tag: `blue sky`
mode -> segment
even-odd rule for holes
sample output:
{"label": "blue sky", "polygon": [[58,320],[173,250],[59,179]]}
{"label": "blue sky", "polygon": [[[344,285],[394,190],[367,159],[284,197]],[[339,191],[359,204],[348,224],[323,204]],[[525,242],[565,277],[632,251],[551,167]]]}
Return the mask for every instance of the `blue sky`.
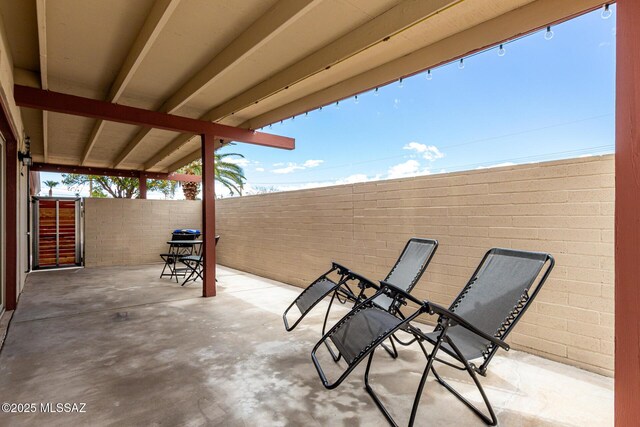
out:
{"label": "blue sky", "polygon": [[[460,70],[458,61],[433,70],[431,81],[422,73],[413,77],[379,88],[377,96],[369,92],[341,102],[268,127],[264,131],[296,138],[296,149],[291,152],[239,143],[223,151],[242,153],[246,157],[237,161],[244,167],[248,194],[266,188],[287,190],[362,181],[458,171],[507,164],[517,164],[614,152],[615,48],[615,5],[612,5],[613,16],[604,20],[598,10],[553,27],[554,38],[546,40],[542,31],[504,45],[507,54],[499,56],[497,47],[464,60],[464,68]],[[54,174],[43,174],[43,179],[56,178]],[[61,187],[56,193],[66,193]]]}

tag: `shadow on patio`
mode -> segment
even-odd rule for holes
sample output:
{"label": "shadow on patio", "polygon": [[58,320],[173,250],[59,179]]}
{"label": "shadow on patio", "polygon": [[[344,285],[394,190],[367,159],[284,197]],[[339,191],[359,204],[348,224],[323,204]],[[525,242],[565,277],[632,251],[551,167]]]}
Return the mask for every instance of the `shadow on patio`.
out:
{"label": "shadow on patio", "polygon": [[[2,425],[128,424],[207,425],[387,425],[384,419],[362,387],[363,365],[337,390],[324,390],[310,360],[310,350],[320,337],[321,309],[294,332],[286,334],[280,315],[300,289],[220,266],[217,298],[202,299],[200,285],[183,288],[166,279],[158,279],[159,265],[146,266],[93,268],[30,274],[0,356],[0,389],[4,391],[3,401],[27,403],[86,403],[85,414],[0,414]],[[517,351],[499,353],[483,382],[502,426],[604,426],[613,424],[613,379]],[[417,347],[401,350],[400,358],[394,362],[381,353],[372,373],[379,390],[401,422],[407,421],[413,394],[425,362]],[[484,425],[470,411],[431,379],[426,388],[418,416],[417,425]],[[442,369],[445,376],[458,385],[469,382],[455,371]]]}

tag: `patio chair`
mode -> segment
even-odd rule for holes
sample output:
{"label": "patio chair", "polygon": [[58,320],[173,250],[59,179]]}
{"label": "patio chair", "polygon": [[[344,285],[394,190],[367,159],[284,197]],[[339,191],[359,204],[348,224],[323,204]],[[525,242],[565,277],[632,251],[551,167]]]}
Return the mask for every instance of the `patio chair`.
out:
{"label": "patio chair", "polygon": [[[204,267],[202,259],[202,255],[188,255],[186,256],[180,256],[179,261],[184,264],[186,269],[185,278],[181,286],[185,286],[186,283],[190,281],[195,281],[199,278],[204,281],[203,275]],[[215,235],[215,243],[216,247],[220,237],[220,235]],[[216,277],[216,282],[218,281]]]}
{"label": "patio chair", "polygon": [[[352,271],[333,261],[332,268],[317,279],[298,296],[285,311],[283,315],[283,320],[287,331],[293,330],[308,313],[323,299],[330,294],[332,294],[323,323],[322,334],[325,334],[326,326],[333,302],[336,298],[344,305],[347,301],[358,303],[366,299],[365,291],[369,288],[379,289],[378,285],[361,275]],[[406,292],[411,292],[423,274],[436,251],[438,244],[437,240],[418,238],[410,238],[399,257],[387,276],[385,281],[393,284]],[[399,300],[395,301],[381,294],[376,297],[374,304],[381,309],[393,313],[397,312],[404,301]],[[302,315],[290,326],[286,316],[295,304]],[[383,344],[384,348],[395,358],[397,354],[393,337],[390,337],[391,349]],[[354,292],[348,284],[355,282],[360,289],[358,293]],[[335,361],[339,361],[340,353],[336,354],[328,347]],[[340,278],[334,282],[329,275],[335,272]],[[400,341],[396,339],[399,343],[405,345],[409,344]]]}
{"label": "patio chair", "polygon": [[[554,266],[554,259],[550,254],[494,248],[488,251],[466,285],[448,309],[428,301],[421,301],[390,283],[381,282],[381,288],[375,295],[359,304],[323,336],[312,351],[312,359],[323,384],[328,390],[339,386],[359,363],[368,357],[367,365],[364,376],[365,388],[391,425],[397,425],[370,385],[369,376],[375,350],[390,336],[400,330],[412,335],[418,343],[427,360],[415,397],[409,421],[409,427],[414,424],[423,389],[429,372],[433,372],[437,381],[468,407],[488,425],[496,425],[497,418],[476,374],[486,376],[487,368],[499,347],[509,351],[509,345],[504,341],[535,298]],[[436,361],[468,373],[477,388],[488,411],[488,416],[466,399],[438,374],[434,366]],[[334,383],[328,380],[316,355],[321,345],[329,345],[329,340],[339,350],[348,366]],[[384,295],[396,302],[400,299],[411,301],[418,306],[412,314],[406,317],[391,313],[376,306],[373,300]],[[438,319],[435,329],[429,333],[425,333],[411,323],[421,314],[436,315]],[[440,350],[452,358],[454,362],[437,358]],[[429,353],[424,345],[425,341],[434,346]],[[472,359],[481,362],[478,367]]]}

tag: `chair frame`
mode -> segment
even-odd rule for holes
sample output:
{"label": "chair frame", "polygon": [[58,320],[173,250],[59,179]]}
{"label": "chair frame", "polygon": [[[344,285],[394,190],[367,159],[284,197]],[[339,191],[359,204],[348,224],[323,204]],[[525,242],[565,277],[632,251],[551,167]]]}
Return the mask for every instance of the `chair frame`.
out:
{"label": "chair frame", "polygon": [[[360,274],[356,273],[336,262],[332,262],[332,268],[317,278],[288,306],[283,315],[284,326],[288,332],[294,329],[319,302],[332,293],[325,315],[321,333],[325,336],[329,315],[335,299],[344,304],[349,301],[355,305],[367,299],[365,292],[371,288],[377,291],[381,288],[373,281]],[[290,326],[287,317],[288,312],[295,306],[297,301],[316,283],[326,278],[333,272],[337,273],[340,278],[331,289],[321,296]],[[421,278],[436,252],[438,247],[438,240],[413,237],[408,240],[396,262],[388,274],[387,279],[397,267],[403,255],[411,242],[430,243],[435,246],[424,263],[422,268],[417,274],[408,288],[409,292],[414,288]],[[391,348],[383,343],[382,347],[394,358],[398,358],[398,353],[393,339],[403,345],[410,345],[413,341],[406,343],[402,342],[396,336],[389,337]],[[400,311],[403,301],[394,301],[387,311],[393,314]],[[336,363],[341,359],[341,353],[336,354],[327,344],[327,348]],[[349,282],[357,282],[355,286],[360,289],[357,293],[349,286]]]}
{"label": "chair frame", "polygon": [[[181,257],[186,256],[193,255],[193,251],[194,249],[192,245],[170,244],[168,253],[161,253],[160,256],[164,263],[160,278],[167,276],[171,279],[175,278],[177,284],[178,282],[178,277],[185,277],[188,270],[183,270],[178,268],[177,264]],[[186,233],[173,231],[171,241],[190,240],[197,240],[201,234],[191,233]],[[170,273],[165,273],[168,267]]]}
{"label": "chair frame", "polygon": [[204,281],[203,274],[202,255],[191,255],[189,256],[183,256],[178,260],[186,266],[187,270],[185,273],[185,278],[180,286],[185,286],[186,283],[190,281],[195,281],[199,278]]}
{"label": "chair frame", "polygon": [[[437,381],[470,409],[487,424],[493,426],[497,424],[496,415],[476,374],[485,376],[488,365],[499,348],[510,350],[509,345],[504,341],[518,321],[527,310],[547,279],[555,264],[554,258],[548,253],[542,267],[547,266],[537,282],[531,284],[494,336],[488,334],[480,330],[449,309],[428,301],[421,301],[403,290],[383,281],[379,290],[376,294],[358,304],[330,330],[322,338],[314,347],[311,353],[314,365],[325,388],[332,389],[340,385],[365,357],[369,357],[364,376],[365,388],[392,427],[398,425],[371,386],[369,379],[374,354],[377,347],[400,330],[413,335],[413,341],[418,343],[427,360],[414,400],[408,426],[413,426],[422,394],[429,372],[433,372]],[[327,342],[334,333],[359,311],[374,307],[373,299],[382,293],[405,305],[409,300],[419,306],[409,317],[400,316],[398,325],[382,334],[372,342],[350,363],[336,381],[330,382],[323,371],[316,354],[321,345],[329,346]],[[488,412],[488,416],[466,399],[440,376],[433,365],[435,361],[468,373],[479,391]],[[447,334],[449,328],[458,325],[490,342],[482,356],[483,362],[479,367],[465,358],[463,354]],[[421,314],[438,315],[438,320],[434,331],[439,333],[435,340],[429,337],[419,329],[409,324]],[[495,248],[486,253],[472,276],[451,306],[454,307],[465,295],[487,258]],[[462,367],[436,357],[440,349],[462,364]],[[429,342],[433,347],[430,354],[425,347],[423,341]],[[453,351],[449,351],[441,345],[446,342]]]}
{"label": "chair frame", "polygon": [[[180,256],[178,260],[185,265],[184,274],[185,278],[180,286],[184,286],[190,281],[195,281],[199,278],[204,281],[204,267],[202,257],[201,250],[197,252],[196,251],[196,255],[186,255]],[[216,247],[220,237],[220,235],[215,235],[215,243]],[[216,283],[218,280],[216,277]]]}

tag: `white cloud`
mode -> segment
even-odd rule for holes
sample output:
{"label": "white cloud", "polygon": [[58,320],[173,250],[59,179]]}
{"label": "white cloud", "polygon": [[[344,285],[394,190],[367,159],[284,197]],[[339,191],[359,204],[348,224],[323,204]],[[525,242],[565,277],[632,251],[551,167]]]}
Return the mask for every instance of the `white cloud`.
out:
{"label": "white cloud", "polygon": [[272,170],[273,173],[280,174],[286,174],[294,172],[296,170],[301,170],[306,168],[298,165],[294,163],[290,163],[285,167]]}
{"label": "white cloud", "polygon": [[432,161],[442,158],[445,156],[442,152],[440,152],[438,148],[434,146],[428,146],[428,151],[423,154],[423,158],[427,160]]}
{"label": "white cloud", "polygon": [[244,168],[244,167],[248,166],[251,162],[251,161],[245,158],[237,157],[231,158],[233,157],[228,157],[224,159],[225,162],[232,163]]}
{"label": "white cloud", "polygon": [[398,164],[389,168],[387,178],[390,179],[408,177],[418,175],[420,170],[420,163],[415,160],[409,160],[403,163]]}
{"label": "white cloud", "polygon": [[260,167],[259,167],[255,169],[257,172],[264,172],[265,170],[264,168]]}
{"label": "white cloud", "polygon": [[[301,164],[294,163],[290,162],[284,167],[272,170],[273,173],[280,174],[286,174],[291,173],[297,170],[302,170],[304,169],[316,167],[325,162],[322,160],[318,160],[310,159]],[[274,164],[274,166],[284,166],[284,163],[277,163],[279,164]]]}
{"label": "white cloud", "polygon": [[412,141],[404,146],[403,149],[408,150],[413,150],[419,153],[424,153],[427,149],[427,145],[418,143],[419,142]]}
{"label": "white cloud", "polygon": [[273,166],[276,167],[284,166],[286,164],[282,162],[278,162],[280,163],[274,163]]}
{"label": "white cloud", "polygon": [[303,164],[303,166],[309,168],[316,167],[323,163],[325,161],[321,160],[310,160],[312,159],[305,161]]}
{"label": "white cloud", "polygon": [[425,160],[433,161],[444,157],[444,155],[436,146],[423,144],[413,141],[404,146],[403,149],[408,150],[414,151],[422,155]]}

